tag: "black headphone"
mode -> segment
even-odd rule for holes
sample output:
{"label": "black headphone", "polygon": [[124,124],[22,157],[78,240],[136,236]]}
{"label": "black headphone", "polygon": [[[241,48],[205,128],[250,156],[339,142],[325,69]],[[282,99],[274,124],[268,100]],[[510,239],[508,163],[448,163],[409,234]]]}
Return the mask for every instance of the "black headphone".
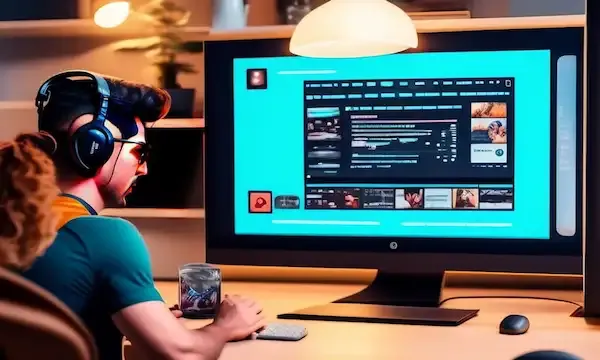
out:
{"label": "black headphone", "polygon": [[74,161],[74,164],[79,172],[88,176],[93,175],[108,161],[114,150],[114,139],[110,130],[105,127],[105,123],[109,105],[109,100],[111,93],[108,83],[104,77],[91,72],[79,70],[58,73],[47,80],[39,89],[36,98],[36,105],[38,113],[38,118],[41,118],[42,112],[46,103],[50,100],[52,85],[58,81],[76,77],[83,77],[92,80],[97,91],[98,97],[98,103],[96,104],[96,112],[92,121],[77,129],[73,135],[69,137],[69,149]]}

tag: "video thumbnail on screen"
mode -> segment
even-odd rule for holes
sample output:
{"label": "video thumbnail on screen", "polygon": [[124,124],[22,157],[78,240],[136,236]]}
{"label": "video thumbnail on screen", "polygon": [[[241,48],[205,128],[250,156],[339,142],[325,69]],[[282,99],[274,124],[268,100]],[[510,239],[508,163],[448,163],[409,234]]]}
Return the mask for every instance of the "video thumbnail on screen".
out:
{"label": "video thumbnail on screen", "polygon": [[368,188],[363,190],[363,209],[395,209],[395,190],[391,188]]}
{"label": "video thumbnail on screen", "polygon": [[483,209],[497,210],[502,209],[513,209],[513,200],[514,202],[513,189],[511,188],[506,188],[504,189],[480,189],[480,208]]}
{"label": "video thumbnail on screen", "polygon": [[471,104],[471,163],[478,164],[488,164],[492,163],[499,164],[507,164],[507,140],[508,135],[507,130],[507,104],[500,102],[475,102]]}
{"label": "video thumbnail on screen", "polygon": [[425,209],[452,209],[452,188],[425,188]]}
{"label": "video thumbnail on screen", "polygon": [[424,192],[424,188],[406,188],[402,189],[395,189],[396,207],[398,209],[422,209],[424,206],[424,198],[423,196]]}
{"label": "video thumbnail on screen", "polygon": [[325,107],[321,108],[307,108],[307,140],[312,141],[336,141],[341,140],[340,109],[336,107]]}
{"label": "video thumbnail on screen", "polygon": [[307,189],[306,200],[306,207],[309,209],[359,209],[361,202],[361,190],[359,189],[320,188]]}
{"label": "video thumbnail on screen", "polygon": [[477,102],[471,104],[471,118],[506,118],[507,114],[507,104],[500,102]]}
{"label": "video thumbnail on screen", "polygon": [[453,194],[452,199],[453,208],[458,209],[475,209],[479,208],[479,189],[474,188],[472,189],[453,189]]}
{"label": "video thumbnail on screen", "polygon": [[471,123],[471,142],[477,144],[487,144],[491,143],[496,144],[507,144],[507,135],[506,131],[507,125],[506,119],[502,118],[489,119],[487,118],[472,118]]}

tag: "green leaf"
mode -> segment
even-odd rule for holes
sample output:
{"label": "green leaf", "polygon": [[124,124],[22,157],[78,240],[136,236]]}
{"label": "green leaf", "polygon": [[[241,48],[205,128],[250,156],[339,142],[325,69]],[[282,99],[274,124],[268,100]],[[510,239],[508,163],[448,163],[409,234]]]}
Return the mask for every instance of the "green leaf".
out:
{"label": "green leaf", "polygon": [[155,23],[159,24],[165,27],[184,27],[188,22],[191,14],[189,11],[172,1],[166,0],[154,0],[142,6],[138,9],[137,13],[144,17],[153,19]]}
{"label": "green leaf", "polygon": [[151,50],[156,48],[160,46],[163,42],[160,36],[154,36],[152,37],[143,38],[135,39],[124,40],[118,42],[113,45],[114,49],[118,51],[142,51]]}
{"label": "green leaf", "polygon": [[164,71],[167,69],[172,72],[181,73],[195,73],[196,71],[192,64],[181,63],[177,62],[176,55],[180,53],[202,53],[204,49],[204,45],[202,41],[184,41],[182,37],[182,29],[189,21],[191,13],[187,10],[177,4],[177,1],[169,0],[148,0],[146,3],[137,9],[136,14],[155,35],[151,37],[139,39],[132,39],[119,42],[114,45],[114,48],[119,51],[144,51],[147,58],[156,66],[160,67]]}
{"label": "green leaf", "polygon": [[188,42],[184,42],[179,45],[179,50],[180,52],[191,53],[202,53],[203,51],[204,45],[202,41],[186,41]]}

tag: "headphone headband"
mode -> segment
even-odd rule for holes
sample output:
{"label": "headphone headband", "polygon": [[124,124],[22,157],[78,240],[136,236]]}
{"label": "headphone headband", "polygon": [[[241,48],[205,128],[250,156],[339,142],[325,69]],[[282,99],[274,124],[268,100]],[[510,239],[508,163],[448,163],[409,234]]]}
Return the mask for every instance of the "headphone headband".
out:
{"label": "headphone headband", "polygon": [[44,103],[48,101],[51,95],[51,86],[56,82],[60,80],[67,80],[76,77],[84,77],[94,82],[94,86],[97,92],[100,96],[99,102],[97,105],[97,109],[94,120],[102,123],[103,124],[106,119],[108,108],[108,101],[111,95],[110,88],[105,78],[95,73],[83,70],[72,70],[59,73],[54,75],[44,82],[38,91],[36,98],[36,106],[38,113],[38,120],[44,108]]}
{"label": "headphone headband", "polygon": [[36,98],[36,105],[38,113],[38,127],[41,128],[41,123],[42,113],[46,104],[50,100],[52,87],[58,81],[71,79],[75,77],[82,77],[87,79],[93,81],[96,92],[99,97],[92,122],[84,125],[75,132],[70,138],[69,143],[70,153],[73,159],[75,167],[82,175],[87,177],[92,176],[97,172],[100,167],[104,165],[111,155],[114,148],[114,140],[112,134],[105,126],[111,93],[109,85],[106,79],[102,76],[89,71],[79,70],[67,71],[56,74],[44,82],[38,91]]}

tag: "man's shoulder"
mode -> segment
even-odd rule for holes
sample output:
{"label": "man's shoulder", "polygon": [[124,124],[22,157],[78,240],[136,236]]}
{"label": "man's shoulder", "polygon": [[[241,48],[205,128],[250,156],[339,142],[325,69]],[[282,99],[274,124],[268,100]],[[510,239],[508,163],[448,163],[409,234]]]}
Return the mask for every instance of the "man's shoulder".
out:
{"label": "man's shoulder", "polygon": [[66,232],[78,237],[87,249],[94,263],[101,264],[125,257],[129,257],[133,255],[145,257],[148,251],[144,240],[141,234],[134,224],[125,219],[114,217],[95,216],[85,216],[74,218],[63,226],[59,232]]}
{"label": "man's shoulder", "polygon": [[107,233],[111,235],[130,235],[132,234],[139,235],[137,228],[130,221],[120,218],[95,215],[91,216],[82,216],[72,219],[63,226],[60,230],[66,230],[70,232],[73,232],[80,236],[99,236]]}
{"label": "man's shoulder", "polygon": [[127,227],[135,227],[131,222],[125,219],[117,217],[113,217],[98,215],[91,215],[89,216],[83,216],[77,217],[69,221],[66,225],[72,225],[97,226],[104,226]]}
{"label": "man's shoulder", "polygon": [[67,233],[79,239],[94,258],[103,257],[120,256],[123,252],[130,251],[138,252],[147,250],[142,236],[134,224],[124,219],[115,217],[95,216],[84,216],[75,218],[66,223],[59,231],[59,234],[63,233]]}

